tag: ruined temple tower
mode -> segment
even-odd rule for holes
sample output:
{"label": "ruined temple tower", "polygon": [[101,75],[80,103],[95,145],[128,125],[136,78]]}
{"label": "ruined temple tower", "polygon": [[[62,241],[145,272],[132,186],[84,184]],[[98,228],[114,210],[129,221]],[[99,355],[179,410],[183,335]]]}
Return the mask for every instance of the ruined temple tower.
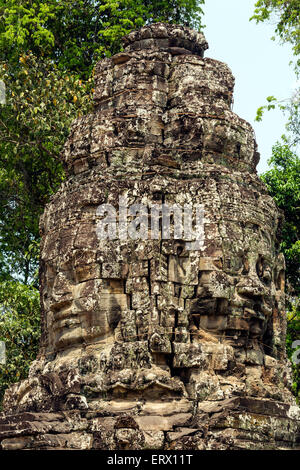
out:
{"label": "ruined temple tower", "polygon": [[[298,439],[299,412],[290,390],[290,373],[285,353],[284,262],[278,243],[279,212],[255,171],[259,158],[252,127],[231,111],[234,80],[228,65],[203,57],[208,46],[202,34],[181,26],[156,24],[131,33],[124,40],[124,52],[98,62],[95,72],[94,112],[74,122],[62,154],[68,173],[66,181],[47,206],[40,224],[42,237],[40,286],[43,314],[43,335],[39,356],[30,369],[29,378],[11,387],[6,393],[0,423],[0,439],[3,449],[79,449],[267,449],[296,448]],[[184,237],[164,237],[159,220],[159,237],[126,238],[115,232],[115,236],[105,240],[99,238],[99,205],[110,204],[120,220],[119,199],[124,197],[129,207],[136,204],[151,205],[203,206],[203,241],[198,247]]]}

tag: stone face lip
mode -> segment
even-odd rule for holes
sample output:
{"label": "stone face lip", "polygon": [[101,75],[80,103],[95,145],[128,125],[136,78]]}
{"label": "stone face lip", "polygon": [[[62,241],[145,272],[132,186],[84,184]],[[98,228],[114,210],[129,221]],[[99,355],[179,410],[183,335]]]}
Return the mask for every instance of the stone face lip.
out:
{"label": "stone face lip", "polygon": [[[40,282],[42,313],[42,340],[38,358],[31,366],[28,379],[14,385],[6,392],[0,422],[0,440],[2,449],[299,449],[299,409],[291,392],[291,374],[285,351],[286,330],[284,280],[285,262],[279,251],[280,213],[255,171],[259,156],[252,127],[232,111],[234,79],[228,65],[202,56],[207,44],[203,35],[185,27],[157,23],[131,33],[124,39],[125,51],[97,63],[95,70],[94,108],[93,113],[75,120],[61,156],[67,168],[67,178],[45,209],[40,222],[41,235]],[[156,238],[123,237],[122,231],[110,239],[99,239],[99,206],[109,203],[119,221],[122,217],[119,200],[126,200],[129,207],[142,203],[147,211],[152,206],[203,207],[203,244],[195,245],[193,236],[164,236],[162,214]]]}

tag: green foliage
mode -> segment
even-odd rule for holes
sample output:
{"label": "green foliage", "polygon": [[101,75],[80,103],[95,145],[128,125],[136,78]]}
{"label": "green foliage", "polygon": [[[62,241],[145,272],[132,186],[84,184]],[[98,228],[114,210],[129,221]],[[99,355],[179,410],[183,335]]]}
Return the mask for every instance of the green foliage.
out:
{"label": "green foliage", "polygon": [[45,204],[61,183],[64,177],[64,171],[59,156],[63,144],[67,137],[72,120],[80,114],[89,111],[92,79],[84,81],[65,71],[60,71],[48,59],[40,60],[30,53],[20,56],[18,64],[0,62],[0,78],[5,82],[7,93],[5,106],[0,106],[0,209],[2,216],[0,224],[0,280],[14,277],[26,284],[33,281],[37,267],[39,233],[38,220]]}
{"label": "green foliage", "polygon": [[[287,42],[293,44],[293,51],[295,56],[300,54],[300,0],[258,0],[255,5],[255,9],[254,14],[251,19],[253,19],[257,22],[271,21],[276,24],[275,33],[280,38],[282,42]],[[298,65],[300,65],[300,60],[298,60]]]}
{"label": "green foliage", "polygon": [[277,97],[271,96],[270,96],[266,98],[266,100],[268,104],[260,107],[257,109],[257,113],[255,119],[255,121],[259,122],[262,121],[263,115],[265,110],[269,111],[276,108],[276,106],[283,111],[286,109],[286,106],[284,105],[275,98]]}
{"label": "green foliage", "polygon": [[109,56],[119,51],[121,46],[120,41],[121,37],[132,30],[140,27],[147,23],[160,21],[180,23],[185,23],[200,29],[202,11],[200,6],[205,0],[175,0],[171,1],[161,0],[106,0],[102,1],[88,0],[48,0],[44,2],[33,2],[29,0],[0,0],[0,9],[3,13],[0,22],[0,48],[6,51],[6,57],[17,59],[20,53],[30,50],[38,56],[48,56],[58,64],[61,69],[75,71],[82,76],[88,76],[95,62],[104,56]]}
{"label": "green foliage", "polygon": [[31,362],[35,359],[37,353],[40,334],[40,321],[39,294],[38,290],[33,287],[25,286],[17,282],[7,281],[0,283],[0,341],[4,341],[6,345],[6,350],[7,360],[5,365],[0,365],[0,405],[1,403],[5,389],[10,385],[22,379],[27,377],[29,366]]}

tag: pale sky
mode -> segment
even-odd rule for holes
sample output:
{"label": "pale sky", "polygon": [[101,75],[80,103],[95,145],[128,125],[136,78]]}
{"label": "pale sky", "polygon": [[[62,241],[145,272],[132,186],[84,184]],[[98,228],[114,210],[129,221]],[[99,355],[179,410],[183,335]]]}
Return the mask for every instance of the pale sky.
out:
{"label": "pale sky", "polygon": [[203,23],[207,26],[203,31],[209,44],[209,48],[204,56],[220,60],[228,64],[236,79],[235,83],[234,104],[233,111],[241,117],[251,123],[254,128],[261,158],[258,168],[260,174],[268,168],[267,161],[271,155],[272,147],[285,131],[286,119],[280,110],[266,111],[261,122],[254,122],[257,108],[266,103],[266,97],[273,95],[279,99],[285,99],[290,97],[296,85],[296,79],[292,66],[288,65],[292,58],[291,46],[285,45],[280,45],[278,40],[272,42],[271,38],[274,34],[274,29],[271,24],[257,23],[248,19],[253,15],[255,0],[207,0],[203,9],[205,13]]}

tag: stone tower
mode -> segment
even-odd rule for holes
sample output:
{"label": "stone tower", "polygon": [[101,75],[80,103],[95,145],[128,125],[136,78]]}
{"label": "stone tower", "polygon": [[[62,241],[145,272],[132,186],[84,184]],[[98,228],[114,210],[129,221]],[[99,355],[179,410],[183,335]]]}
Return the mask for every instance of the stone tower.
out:
{"label": "stone tower", "polygon": [[[203,56],[208,46],[202,34],[181,26],[155,24],[131,33],[124,39],[124,51],[97,64],[95,74],[94,112],[74,122],[62,155],[68,172],[67,180],[47,206],[40,224],[42,237],[40,286],[43,315],[43,334],[39,357],[32,365],[28,379],[11,387],[6,393],[0,423],[0,440],[4,449],[63,449],[276,449],[297,447],[299,412],[290,390],[290,373],[285,353],[284,264],[277,237],[280,219],[278,210],[255,171],[259,158],[252,127],[231,111],[234,79],[227,65]],[[157,220],[158,236],[152,237],[150,227],[143,231],[129,208],[139,204],[148,207],[175,206],[181,208],[203,206],[202,242],[195,245],[192,236],[175,236],[174,214],[170,213],[170,233],[165,236],[163,216],[159,213]],[[126,200],[129,224],[136,223],[136,236],[127,237],[117,228],[107,240],[99,237],[99,224],[103,219],[98,207],[112,207],[119,223],[122,218],[120,200]]]}

